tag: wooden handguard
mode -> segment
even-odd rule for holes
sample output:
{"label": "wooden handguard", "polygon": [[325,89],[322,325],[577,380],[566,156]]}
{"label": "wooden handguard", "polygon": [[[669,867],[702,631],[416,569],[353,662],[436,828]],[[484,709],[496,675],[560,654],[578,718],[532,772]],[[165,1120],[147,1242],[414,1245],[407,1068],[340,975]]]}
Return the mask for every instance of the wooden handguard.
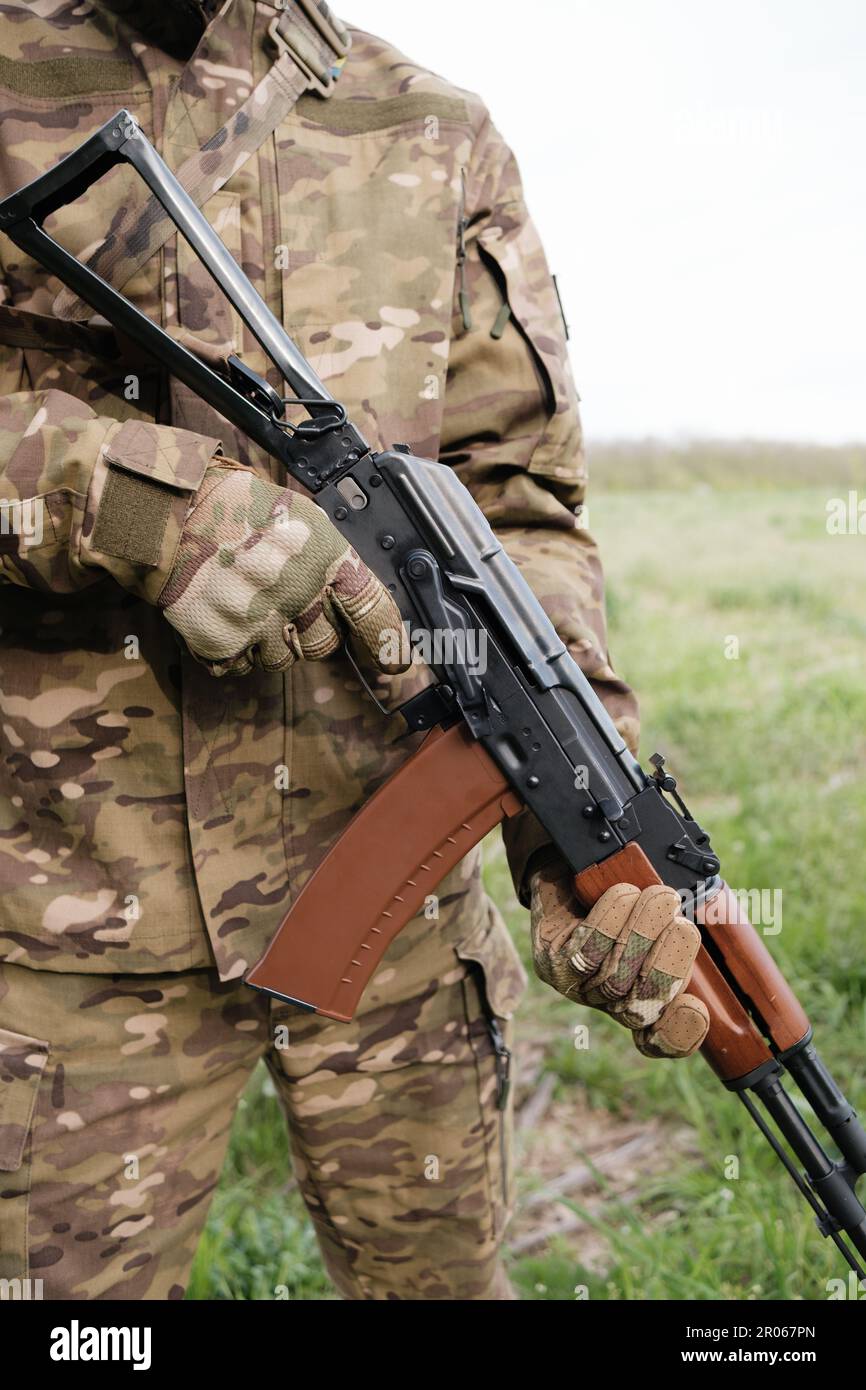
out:
{"label": "wooden handguard", "polygon": [[[802,1040],[810,1028],[808,1018],[761,939],[741,909],[736,895],[725,885],[697,911],[696,917],[719,955],[725,974],[702,945],[686,989],[706,1004],[711,1024],[701,1052],[719,1077],[725,1081],[737,1081],[771,1059],[773,1054],[734,989],[738,990],[754,1008],[776,1050],[783,1051]],[[575,890],[583,905],[590,908],[609,887],[624,881],[642,889],[662,881],[639,845],[630,843],[617,853],[575,876]]]}

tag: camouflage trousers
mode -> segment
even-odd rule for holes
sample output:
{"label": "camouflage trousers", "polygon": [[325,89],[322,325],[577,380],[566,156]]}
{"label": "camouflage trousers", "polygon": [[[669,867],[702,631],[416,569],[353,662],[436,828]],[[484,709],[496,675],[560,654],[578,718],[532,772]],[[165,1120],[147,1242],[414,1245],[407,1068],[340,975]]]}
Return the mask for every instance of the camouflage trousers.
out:
{"label": "camouflage trousers", "polygon": [[218,1178],[236,1103],[259,1058],[266,1061],[288,1121],[295,1172],[332,1280],[347,1299],[492,1299],[513,1297],[498,1253],[510,1205],[510,1112],[497,1104],[502,1082],[494,1044],[497,1024],[508,1038],[508,1023],[495,1015],[520,993],[519,967],[501,921],[474,878],[442,898],[439,921],[415,919],[394,942],[365,998],[363,1010],[349,1026],[306,1015],[203,970],[157,975],[81,975],[0,964],[0,1279],[41,1279],[45,1299],[180,1299]]}

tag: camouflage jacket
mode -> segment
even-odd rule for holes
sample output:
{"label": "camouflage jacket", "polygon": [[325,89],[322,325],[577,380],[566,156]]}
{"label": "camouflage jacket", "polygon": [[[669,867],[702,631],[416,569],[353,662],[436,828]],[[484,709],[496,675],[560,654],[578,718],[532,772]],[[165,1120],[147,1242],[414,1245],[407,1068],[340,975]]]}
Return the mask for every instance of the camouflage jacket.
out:
{"label": "camouflage jacket", "polygon": [[[0,348],[0,500],[5,521],[0,538],[0,749],[0,958],[54,971],[143,972],[217,964],[222,978],[236,978],[258,957],[294,893],[349,818],[413,746],[367,699],[344,658],[299,666],[286,674],[214,680],[185,652],[153,603],[167,578],[185,511],[217,447],[275,477],[275,467],[199,401],[152,369],[94,357],[72,341],[63,353]],[[477,97],[445,83],[378,39],[353,28],[349,57],[329,98],[310,90],[204,205],[208,218],[375,448],[407,440],[416,453],[449,462],[474,494],[615,716],[634,732],[634,703],[607,663],[600,567],[593,542],[576,517],[586,488],[580,425],[555,288],[523,200],[516,163]],[[241,0],[202,10],[191,34],[195,6],[45,0],[39,6],[7,2],[0,15],[0,191],[4,195],[45,170],[125,104],[176,169],[232,118],[274,61],[272,25],[285,8]],[[262,355],[186,248],[175,237],[139,266],[124,290],[147,315],[222,348],[231,343],[260,372]],[[110,466],[166,488],[166,527],[142,562],[113,557],[97,517]],[[78,256],[88,255],[117,223],[135,176],[119,167],[56,218],[55,235]],[[53,314],[60,285],[0,237],[5,302],[39,314]],[[512,866],[518,881],[538,830],[526,819],[511,833]],[[379,679],[379,693],[393,706],[408,694],[409,677]]]}

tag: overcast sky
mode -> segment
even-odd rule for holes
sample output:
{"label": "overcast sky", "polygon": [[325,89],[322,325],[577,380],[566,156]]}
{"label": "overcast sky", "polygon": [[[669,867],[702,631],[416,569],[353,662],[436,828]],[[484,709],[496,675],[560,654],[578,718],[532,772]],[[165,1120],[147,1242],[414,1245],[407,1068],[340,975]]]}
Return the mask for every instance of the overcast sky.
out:
{"label": "overcast sky", "polygon": [[572,333],[572,361],[592,439],[684,434],[831,441],[866,440],[866,0],[484,0],[350,0],[340,12],[354,23],[389,39],[413,59],[484,96],[496,123],[518,155],[528,201],[557,275]]}

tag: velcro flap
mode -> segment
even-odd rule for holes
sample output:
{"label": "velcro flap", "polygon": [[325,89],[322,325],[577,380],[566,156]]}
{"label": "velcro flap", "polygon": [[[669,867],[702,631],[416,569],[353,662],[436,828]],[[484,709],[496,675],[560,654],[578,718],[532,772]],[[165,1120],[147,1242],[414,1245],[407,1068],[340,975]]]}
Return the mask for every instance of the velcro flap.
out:
{"label": "velcro flap", "polygon": [[193,492],[199,487],[206,469],[219,447],[219,440],[176,427],[139,420],[127,420],[111,431],[103,448],[103,456],[106,461],[126,471],[182,491]]}

